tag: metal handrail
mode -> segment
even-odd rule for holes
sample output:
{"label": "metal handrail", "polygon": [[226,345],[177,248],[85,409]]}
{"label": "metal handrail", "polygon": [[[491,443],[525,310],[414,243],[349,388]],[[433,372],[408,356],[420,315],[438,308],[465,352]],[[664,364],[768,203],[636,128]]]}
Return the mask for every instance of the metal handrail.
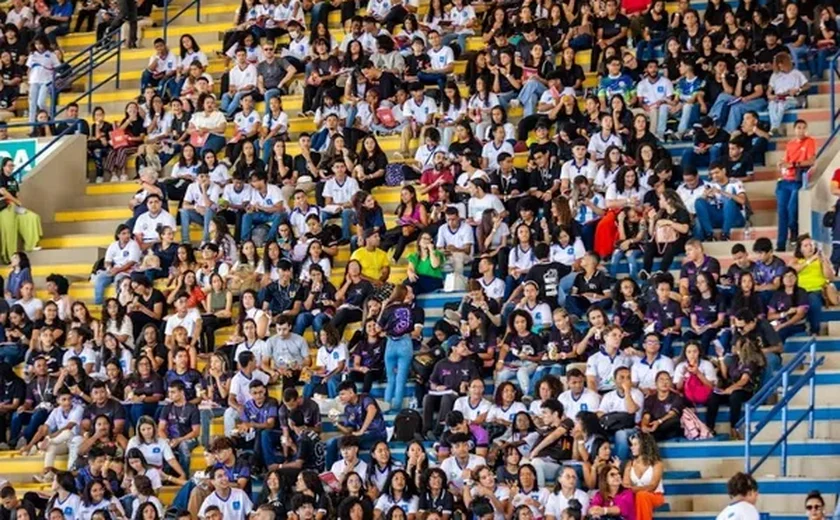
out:
{"label": "metal handrail", "polygon": [[829,77],[830,91],[829,97],[830,103],[830,115],[831,113],[830,124],[831,134],[819,149],[817,156],[821,156],[823,152],[827,149],[840,129],[840,122],[837,121],[840,116],[840,110],[836,98],[836,88],[840,79],[840,66],[837,65],[840,60],[840,50],[830,57]]}
{"label": "metal handrail", "polygon": [[31,122],[9,123],[5,126],[8,129],[26,127],[41,127],[62,124],[68,125],[63,130],[56,135],[43,147],[39,150],[23,164],[16,168],[12,175],[20,182],[23,177],[23,172],[31,165],[42,155],[55,145],[63,137],[75,133],[79,119],[65,119],[59,120],[53,119],[46,122]]}
{"label": "metal handrail", "polygon": [[200,16],[201,0],[192,0],[186,4],[174,15],[170,17],[169,12],[170,1],[166,0],[163,10],[164,10],[164,18],[162,30],[163,30],[163,40],[168,43],[168,30],[169,24],[173,22],[194,5],[196,6],[196,23],[201,23]]}
{"label": "metal handrail", "polygon": [[[87,113],[93,112],[93,93],[114,79],[118,89],[120,85],[121,57],[122,47],[124,40],[118,37],[119,28],[105,34],[103,39],[81,51],[76,55],[65,61],[65,65],[71,65],[53,73],[53,80],[51,84],[51,119],[55,120],[58,116],[64,112],[70,104],[79,102],[87,97]],[[83,77],[87,78],[85,91],[69,103],[60,108],[58,106],[58,97],[62,86],[73,83]],[[94,83],[93,75],[96,70],[103,65],[110,62],[116,56],[116,70],[98,83]]]}
{"label": "metal handrail", "polygon": [[[816,370],[825,362],[825,356],[816,358],[816,339],[812,339],[803,345],[793,358],[768,381],[759,390],[745,405],[744,415],[735,427],[738,428],[744,425],[745,450],[744,459],[745,472],[752,475],[773,453],[781,445],[780,456],[781,476],[787,476],[788,437],[807,416],[808,420],[808,437],[814,439],[815,422]],[[781,414],[782,432],[779,438],[755,464],[752,463],[753,440],[761,431],[777,414]],[[803,414],[788,428],[789,403],[801,388],[809,384],[809,404]],[[753,417],[765,400],[775,393],[781,383],[782,395],[777,404],[759,421],[754,424]],[[810,360],[809,368],[801,375],[795,384],[790,385],[790,375],[802,365],[809,356]]]}

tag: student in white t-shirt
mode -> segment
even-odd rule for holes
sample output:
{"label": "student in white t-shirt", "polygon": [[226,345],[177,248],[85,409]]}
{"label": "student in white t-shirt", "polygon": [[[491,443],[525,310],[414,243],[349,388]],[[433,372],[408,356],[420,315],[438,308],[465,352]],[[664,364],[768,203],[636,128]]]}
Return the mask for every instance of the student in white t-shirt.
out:
{"label": "student in white t-shirt", "polygon": [[247,62],[247,52],[244,47],[240,47],[235,50],[236,59],[236,63],[229,73],[229,90],[222,95],[221,100],[220,108],[225,114],[228,119],[232,118],[239,109],[242,97],[256,90],[257,82],[257,70],[255,66]]}
{"label": "student in white t-shirt", "polygon": [[584,374],[577,368],[570,368],[566,374],[567,390],[559,395],[558,399],[562,405],[563,403],[565,415],[570,418],[575,418],[579,412],[596,412],[600,406],[601,396],[596,392],[586,387],[586,380]]}
{"label": "student in white t-shirt", "polygon": [[440,469],[445,473],[449,483],[460,489],[465,485],[465,481],[472,480],[472,471],[480,466],[486,465],[485,458],[475,455],[469,453],[471,436],[465,433],[457,433],[450,436],[448,440],[451,447],[451,456],[446,458],[440,465]]}
{"label": "student in white t-shirt", "polygon": [[243,321],[242,328],[245,340],[237,346],[234,355],[234,359],[238,359],[241,352],[250,352],[255,356],[256,362],[258,367],[270,367],[271,350],[267,343],[257,335],[257,325],[255,320],[248,318]]}
{"label": "student in white t-shirt", "polygon": [[268,183],[265,172],[255,171],[250,174],[251,196],[245,208],[245,213],[242,217],[241,226],[241,241],[249,240],[254,227],[261,224],[271,224],[266,239],[268,243],[276,240],[280,224],[286,215],[287,205],[280,188],[273,184]]}
{"label": "student in white t-shirt", "polygon": [[403,129],[401,135],[401,146],[400,151],[405,155],[409,155],[411,140],[422,135],[426,127],[436,124],[434,118],[438,111],[437,105],[433,99],[425,95],[425,89],[422,83],[416,81],[408,86],[410,97],[402,104],[402,113],[404,118],[408,123]]}
{"label": "student in white t-shirt", "polygon": [[182,202],[182,207],[179,211],[179,216],[181,227],[182,242],[186,243],[190,242],[189,228],[191,223],[196,223],[203,226],[202,242],[209,241],[209,226],[216,213],[217,206],[222,190],[217,184],[210,182],[209,172],[199,171],[196,181],[188,186]]}
{"label": "student in white t-shirt", "polygon": [[304,387],[303,392],[304,398],[311,398],[319,385],[326,385],[329,398],[335,398],[338,394],[338,388],[342,373],[346,367],[348,356],[346,344],[340,342],[340,338],[332,327],[319,331],[319,341],[321,345],[317,352],[316,359],[316,367],[310,380]]}
{"label": "student in white t-shirt", "polygon": [[472,226],[478,226],[481,222],[484,211],[490,209],[495,210],[496,214],[504,216],[507,212],[505,206],[497,195],[491,193],[488,182],[481,178],[471,180],[468,184],[468,188],[470,192],[470,197],[468,201],[468,223]]}
{"label": "student in white t-shirt", "polygon": [[446,257],[448,262],[453,266],[453,272],[463,274],[464,270],[464,265],[471,256],[474,242],[473,235],[473,228],[467,223],[462,220],[457,209],[453,207],[448,207],[445,211],[446,224],[439,228],[436,243],[437,249],[443,252]]}
{"label": "student in white t-shirt", "polygon": [[358,182],[355,178],[347,175],[347,166],[343,160],[336,160],[331,167],[334,176],[325,183],[323,191],[325,206],[321,214],[322,223],[331,218],[340,216],[342,221],[342,239],[350,241],[352,221],[355,215],[352,202],[353,195],[360,190]]}
{"label": "student in white t-shirt", "polygon": [[212,479],[214,491],[203,501],[198,513],[198,517],[202,519],[207,517],[208,508],[216,507],[224,520],[247,520],[253,506],[251,501],[247,494],[243,490],[231,485],[228,477],[226,468],[219,466],[214,469],[212,475]]}
{"label": "student in white t-shirt", "polygon": [[120,224],[117,229],[114,242],[110,245],[106,251],[104,262],[104,270],[97,272],[94,278],[94,303],[100,305],[104,303],[104,293],[107,286],[115,282],[118,288],[120,280],[130,274],[141,258],[141,251],[136,241],[132,239],[131,230],[126,224]]}
{"label": "student in white t-shirt", "polygon": [[506,134],[504,125],[493,125],[490,130],[492,139],[484,145],[482,152],[481,168],[489,173],[494,173],[499,170],[498,156],[502,153],[507,153],[513,156],[514,152],[513,146],[509,142],[505,140]]}
{"label": "student in white t-shirt", "polygon": [[758,484],[753,477],[743,472],[739,472],[732,476],[727,483],[727,487],[728,493],[733,501],[723,509],[717,517],[717,520],[759,520],[760,514],[756,507],[756,503],[759,496]]}
{"label": "student in white t-shirt", "polygon": [[160,196],[156,194],[150,194],[146,199],[148,211],[140,215],[135,221],[133,233],[142,250],[147,249],[156,243],[160,241],[159,230],[166,226],[175,229],[177,224],[173,216],[162,208],[162,200]]}
{"label": "student in white t-shirt", "polygon": [[343,482],[348,473],[353,472],[364,478],[368,471],[368,464],[358,457],[359,449],[359,442],[357,436],[347,435],[339,439],[338,447],[342,458],[332,464],[329,472],[333,473],[339,482]]}

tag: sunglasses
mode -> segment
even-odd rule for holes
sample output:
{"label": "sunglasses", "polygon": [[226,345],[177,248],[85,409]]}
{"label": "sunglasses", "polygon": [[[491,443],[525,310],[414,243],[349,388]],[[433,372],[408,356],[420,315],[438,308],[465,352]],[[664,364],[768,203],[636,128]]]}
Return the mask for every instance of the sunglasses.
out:
{"label": "sunglasses", "polygon": [[819,510],[823,508],[823,506],[818,504],[812,504],[810,505],[806,505],[805,508],[810,511],[813,510]]}

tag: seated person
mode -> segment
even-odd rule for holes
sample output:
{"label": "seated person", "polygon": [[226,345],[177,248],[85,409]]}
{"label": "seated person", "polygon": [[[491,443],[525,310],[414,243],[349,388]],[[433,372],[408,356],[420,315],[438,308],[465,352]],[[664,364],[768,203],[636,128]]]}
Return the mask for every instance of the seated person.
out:
{"label": "seated person", "polygon": [[671,358],[662,355],[660,351],[661,344],[659,335],[654,332],[646,333],[643,339],[643,344],[644,356],[640,359],[636,359],[631,368],[631,380],[634,386],[638,388],[647,396],[656,392],[656,377],[662,372],[666,372],[673,376],[674,372],[674,364]]}
{"label": "seated person", "polygon": [[583,316],[592,305],[608,310],[612,305],[611,288],[606,272],[598,269],[600,260],[596,252],[588,251],[581,261],[582,271],[575,276],[570,295],[565,300],[565,305],[569,312],[579,317]]}
{"label": "seated person", "polygon": [[337,478],[339,482],[344,482],[345,477],[351,472],[355,472],[359,475],[368,475],[368,464],[359,458],[359,443],[357,437],[350,435],[339,437],[339,450],[342,458],[332,464],[329,471]]}
{"label": "seated person", "polygon": [[[429,392],[423,399],[423,434],[430,432],[438,436],[442,430],[441,420],[447,417],[452,410],[459,395],[465,395],[470,381],[478,375],[478,370],[470,357],[470,352],[466,341],[462,338],[451,350],[447,358],[441,360],[436,363],[429,379]],[[437,422],[434,420],[437,411]]]}
{"label": "seated person", "polygon": [[160,414],[158,433],[159,437],[168,440],[182,468],[189,468],[192,449],[197,446],[200,432],[200,416],[198,408],[193,404],[188,402],[186,398],[186,387],[182,381],[177,380],[170,383],[168,391],[169,403],[164,406]]}
{"label": "seated person", "polygon": [[[355,384],[349,381],[344,381],[338,387],[339,402],[344,405],[344,414],[340,416],[340,422],[336,422],[336,426],[343,435],[352,435],[358,438],[360,449],[368,450],[378,441],[386,439],[386,423],[376,400],[368,395],[362,394],[357,394]],[[339,437],[335,437],[326,442],[325,467],[331,467],[338,459]]]}
{"label": "seated person", "polygon": [[626,367],[619,367],[614,371],[615,389],[604,395],[597,413],[602,426],[609,425],[606,430],[613,438],[615,444],[617,457],[621,460],[627,460],[630,454],[629,439],[641,419],[644,397],[641,391],[632,386],[630,369]]}
{"label": "seated person", "polygon": [[649,302],[645,314],[645,320],[648,325],[646,329],[660,334],[662,338],[662,354],[667,357],[672,356],[672,344],[675,338],[679,338],[681,333],[682,321],[683,314],[679,303],[671,298],[672,283],[670,275],[666,274],[656,278],[652,284],[655,288],[656,297]]}
{"label": "seated person", "polygon": [[619,325],[608,325],[602,334],[604,341],[603,348],[591,355],[587,361],[586,371],[587,387],[591,390],[603,394],[615,389],[617,382],[614,378],[617,368],[629,368],[633,361],[620,350],[623,335],[623,331]]}
{"label": "seated person", "polygon": [[645,398],[640,428],[643,432],[652,434],[657,441],[663,441],[682,436],[683,432],[681,424],[682,409],[686,406],[683,397],[673,389],[673,378],[667,371],[661,371],[656,376],[656,390]]}
{"label": "seated person", "polygon": [[564,462],[570,460],[572,456],[572,443],[571,432],[574,426],[573,421],[564,415],[563,405],[558,400],[544,400],[541,405],[541,417],[545,433],[530,452],[529,458],[536,471],[538,486],[543,487],[546,482],[554,482]]}
{"label": "seated person", "polygon": [[809,305],[807,293],[797,285],[798,275],[793,268],[787,267],[782,277],[782,287],[773,293],[767,308],[767,318],[773,327],[777,331],[782,342],[792,336],[804,333],[806,323],[805,319]]}

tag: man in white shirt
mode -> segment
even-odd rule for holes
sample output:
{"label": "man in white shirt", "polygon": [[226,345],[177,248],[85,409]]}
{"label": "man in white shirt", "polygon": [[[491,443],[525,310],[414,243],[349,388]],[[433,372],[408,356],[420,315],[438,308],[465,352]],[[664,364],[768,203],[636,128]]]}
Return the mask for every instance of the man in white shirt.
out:
{"label": "man in white shirt", "polygon": [[133,230],[133,234],[141,250],[145,250],[149,248],[160,241],[160,236],[159,231],[164,227],[176,228],[176,222],[173,216],[162,208],[162,200],[160,196],[156,194],[149,194],[146,200],[148,211],[142,214],[136,219]]}
{"label": "man in white shirt", "polygon": [[633,385],[641,390],[646,396],[651,395],[656,393],[656,377],[658,373],[664,371],[670,374],[673,379],[674,375],[674,364],[672,359],[661,354],[660,350],[661,344],[659,334],[652,332],[645,335],[643,345],[645,355],[641,359],[637,359],[633,364],[631,371],[631,380]]}
{"label": "man in white shirt", "polygon": [[221,189],[217,184],[210,182],[209,172],[199,172],[196,181],[188,186],[182,202],[182,207],[179,211],[181,230],[182,242],[186,243],[190,242],[189,228],[191,223],[196,223],[203,226],[202,242],[209,241],[209,229],[210,223],[215,216],[218,202],[221,195]]}
{"label": "man in white shirt", "polygon": [[361,476],[367,476],[368,465],[358,457],[359,449],[359,443],[357,437],[350,435],[342,437],[339,441],[339,450],[342,458],[331,465],[330,471],[335,475],[339,482],[343,482],[346,475],[350,472],[355,472]]}
{"label": "man in white shirt", "polygon": [[425,96],[425,90],[423,86],[420,82],[414,82],[409,85],[410,98],[403,103],[402,108],[402,113],[407,124],[402,130],[401,137],[401,146],[400,151],[404,156],[410,153],[411,140],[424,134],[426,127],[434,125],[434,117],[437,112],[437,106],[435,102],[432,98]]}
{"label": "man in white shirt", "polygon": [[280,223],[286,216],[286,204],[281,190],[277,185],[267,183],[267,175],[263,172],[255,171],[250,174],[250,182],[252,190],[250,199],[245,209],[245,213],[242,217],[241,223],[242,229],[240,238],[244,241],[250,239],[253,228],[258,225],[269,224],[270,228],[266,238],[267,242],[275,241]]}
{"label": "man in white shirt", "polygon": [[250,93],[256,89],[257,85],[257,70],[255,66],[247,62],[247,52],[245,48],[241,46],[236,51],[236,64],[229,72],[229,87],[228,91],[222,95],[220,108],[225,114],[228,119],[231,119],[239,108],[242,97],[246,94]]}
{"label": "man in white shirt", "polygon": [[343,159],[339,159],[332,163],[331,169],[334,175],[331,179],[327,180],[323,189],[323,194],[325,205],[321,214],[321,221],[325,222],[331,218],[340,216],[342,221],[342,240],[349,241],[351,236],[351,228],[355,214],[352,201],[354,195],[360,188],[357,180],[347,175],[347,166]]}
{"label": "man in white shirt", "polygon": [[202,322],[200,312],[195,308],[187,308],[187,302],[190,296],[185,292],[181,292],[176,297],[174,303],[174,313],[165,318],[166,323],[165,330],[165,342],[167,347],[171,349],[175,346],[173,334],[175,329],[182,326],[186,331],[190,342],[190,346],[196,347],[201,334],[201,328]]}
{"label": "man in white shirt", "polygon": [[491,174],[496,173],[499,168],[498,156],[503,153],[513,156],[514,152],[513,146],[509,142],[505,140],[505,130],[503,125],[495,125],[490,129],[491,140],[485,144],[482,150],[482,169]]}
{"label": "man in white shirt", "polygon": [[460,489],[465,485],[465,480],[472,480],[472,470],[478,467],[486,464],[485,458],[475,455],[469,454],[470,435],[465,433],[457,433],[450,436],[449,443],[451,447],[452,455],[444,460],[440,465],[441,470],[446,474],[448,482],[453,484]]}
{"label": "man in white shirt", "polygon": [[252,509],[253,505],[247,493],[235,486],[231,486],[227,473],[228,470],[223,466],[219,466],[214,469],[212,473],[212,479],[214,491],[204,500],[198,513],[198,517],[202,519],[209,518],[208,509],[215,507],[221,514],[221,518],[225,520],[247,520]]}
{"label": "man in white shirt", "polygon": [[290,223],[295,234],[301,240],[308,231],[306,220],[309,215],[317,215],[320,219],[321,210],[318,206],[309,204],[307,193],[302,189],[297,189],[294,193],[293,199],[294,203],[294,208],[290,215]]}
{"label": "man in white shirt", "polygon": [[696,213],[695,209],[696,201],[704,196],[707,186],[706,181],[702,180],[694,168],[683,169],[683,181],[676,190],[687,210],[692,216]]}
{"label": "man in white shirt", "polygon": [[106,251],[103,270],[96,273],[93,280],[94,286],[94,304],[101,305],[104,301],[104,294],[106,287],[112,283],[117,282],[131,273],[134,267],[141,259],[141,251],[136,241],[132,240],[131,231],[127,225],[121,223],[116,230],[116,240],[110,245]]}
{"label": "man in white shirt", "polygon": [[418,73],[418,81],[424,85],[437,85],[442,93],[444,89],[448,75],[452,73],[454,69],[454,53],[450,47],[443,45],[440,33],[436,30],[431,30],[428,35],[430,46],[427,52],[430,59],[430,63],[426,69]]}
{"label": "man in white shirt", "polygon": [[448,207],[445,211],[446,224],[439,228],[436,241],[436,248],[444,253],[447,259],[447,262],[451,264],[454,273],[463,275],[464,271],[464,264],[470,259],[473,246],[473,228],[461,220],[457,207]]}
{"label": "man in white shirt", "polygon": [[154,42],[155,53],[150,58],[148,67],[142,72],[140,90],[142,94],[147,86],[155,87],[158,92],[161,96],[170,96],[174,98],[178,96],[178,83],[177,79],[180,61],[177,55],[170,50],[165,41],[161,38],[157,38]]}
{"label": "man in white shirt", "polygon": [[270,378],[266,373],[258,369],[256,358],[252,352],[247,351],[241,352],[237,360],[241,369],[231,377],[228,395],[228,407],[225,411],[223,419],[225,436],[229,436],[236,426],[237,421],[240,417],[245,403],[251,398],[249,386],[252,381],[257,380],[268,386]]}
{"label": "man in white shirt", "polygon": [[225,185],[220,198],[218,212],[224,215],[227,221],[235,223],[234,240],[240,244],[241,226],[241,218],[245,213],[245,209],[249,203],[253,194],[253,190],[247,179],[244,179],[238,176],[233,176],[230,183]]}
{"label": "man in white shirt", "polygon": [[597,172],[598,166],[596,162],[587,158],[587,142],[585,138],[577,138],[572,143],[572,154],[573,158],[562,165],[560,177],[561,181],[561,193],[567,193],[571,190],[573,181],[579,176],[585,176],[591,183],[595,179]]}
{"label": "man in white shirt", "polygon": [[636,432],[636,424],[640,423],[644,402],[644,396],[639,389],[632,387],[630,369],[626,367],[618,367],[614,374],[616,389],[604,395],[597,413],[599,417],[615,413],[625,413],[632,414],[633,426],[614,430],[614,442],[616,449],[616,455],[622,460],[627,460],[630,455],[629,440],[632,434]]}
{"label": "man in white shirt", "polygon": [[566,415],[570,418],[574,419],[581,411],[592,412],[596,411],[600,405],[601,397],[598,393],[590,389],[585,386],[585,375],[577,368],[570,368],[566,374],[567,386],[567,390],[558,396],[558,400],[563,404]]}
{"label": "man in white shirt", "polygon": [[739,472],[732,476],[727,483],[727,487],[728,493],[732,499],[731,503],[725,507],[717,517],[716,520],[759,520],[760,514],[756,507],[759,496],[758,484],[752,476],[742,472]]}
{"label": "man in white shirt", "polygon": [[492,209],[503,218],[506,216],[507,212],[506,208],[497,195],[490,192],[489,184],[485,179],[479,178],[471,181],[470,196],[468,203],[468,223],[472,226],[477,226],[481,223],[484,211],[488,209]]}
{"label": "man in white shirt", "polygon": [[673,85],[669,79],[660,74],[657,60],[651,60],[646,64],[644,76],[638,85],[637,94],[640,105],[646,112],[650,120],[650,127],[654,129],[654,133],[659,140],[664,140],[664,135],[667,129],[667,123],[670,111],[673,105]]}
{"label": "man in white shirt", "polygon": [[24,447],[26,452],[30,451],[34,446],[38,446],[46,452],[44,468],[55,468],[55,460],[58,455],[68,453],[70,440],[80,433],[80,426],[84,410],[82,406],[73,404],[72,395],[66,388],[61,388],[56,397],[57,406],[51,412],[44,425],[40,426],[32,440]]}
{"label": "man in white shirt", "polygon": [[694,236],[704,241],[711,240],[714,228],[721,228],[721,240],[728,241],[732,228],[744,226],[745,220],[744,208],[747,198],[742,182],[736,179],[729,179],[725,163],[713,163],[710,167],[712,181],[705,190],[702,198],[698,198],[695,203],[696,218],[694,228]]}
{"label": "man in white shirt", "polygon": [[624,367],[629,368],[633,362],[619,350],[623,336],[623,331],[619,325],[609,325],[603,333],[604,345],[602,350],[591,355],[587,361],[586,373],[587,379],[587,388],[602,394],[615,389],[617,382],[613,378],[617,369]]}

